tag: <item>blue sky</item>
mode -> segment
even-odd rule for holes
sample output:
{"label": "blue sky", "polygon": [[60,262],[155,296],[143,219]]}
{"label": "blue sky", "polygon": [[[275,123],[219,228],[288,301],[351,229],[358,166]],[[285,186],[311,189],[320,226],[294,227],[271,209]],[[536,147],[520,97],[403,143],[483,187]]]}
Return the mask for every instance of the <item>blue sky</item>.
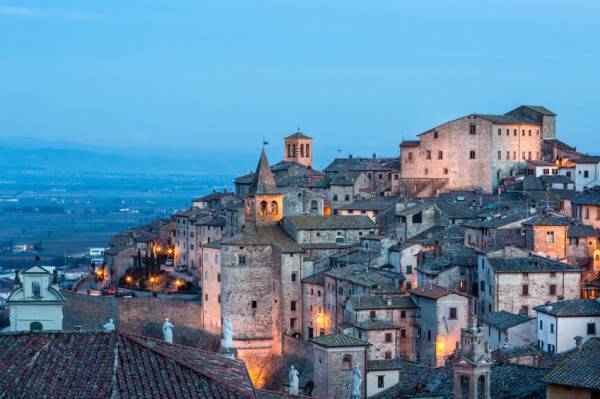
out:
{"label": "blue sky", "polygon": [[599,133],[594,119],[600,108],[600,1],[429,1],[425,0],[265,1],[152,1],[148,0],[58,1],[0,1],[0,137],[27,136],[111,146],[172,147],[188,151],[258,151],[263,135],[274,144],[269,151],[280,153],[280,139],[300,127],[316,139],[314,147],[325,160],[338,152],[397,154],[399,142],[440,123],[472,112],[503,113],[521,104],[543,104],[558,114],[559,137],[585,151],[600,153]]}

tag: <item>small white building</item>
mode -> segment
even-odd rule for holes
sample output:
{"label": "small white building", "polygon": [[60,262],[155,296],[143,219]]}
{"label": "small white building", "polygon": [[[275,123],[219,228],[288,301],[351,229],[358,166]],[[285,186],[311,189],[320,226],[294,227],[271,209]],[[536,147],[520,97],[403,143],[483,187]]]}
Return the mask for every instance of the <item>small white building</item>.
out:
{"label": "small white building", "polygon": [[600,186],[600,156],[584,156],[576,160],[575,176],[576,190],[578,191],[582,191],[586,188],[596,186]]}
{"label": "small white building", "polygon": [[62,330],[63,313],[62,308],[65,300],[58,287],[58,277],[56,272],[52,272],[36,264],[22,273],[21,280],[17,274],[14,283],[14,290],[7,300],[7,304],[10,310],[10,325],[7,331],[31,331],[54,330]]}
{"label": "small white building", "polygon": [[400,371],[401,365],[406,361],[397,359],[391,360],[368,360],[366,366],[366,396],[370,397],[379,393],[399,383],[400,381]]}
{"label": "small white building", "polygon": [[516,314],[504,311],[488,313],[480,317],[481,327],[488,343],[492,350],[517,347],[533,344],[537,338],[536,331],[536,319],[522,314]]}
{"label": "small white building", "polygon": [[541,350],[552,353],[561,353],[576,347],[576,342],[575,337],[581,337],[584,342],[591,338],[600,336],[600,301],[596,299],[592,300],[574,299],[576,300],[564,300],[535,307],[537,314],[537,329],[538,345]]}

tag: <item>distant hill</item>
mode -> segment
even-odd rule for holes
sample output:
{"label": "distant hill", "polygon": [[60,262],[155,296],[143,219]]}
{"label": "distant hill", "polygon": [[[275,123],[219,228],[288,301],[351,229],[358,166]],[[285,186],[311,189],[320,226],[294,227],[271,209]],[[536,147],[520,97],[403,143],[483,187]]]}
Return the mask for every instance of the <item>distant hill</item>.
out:
{"label": "distant hill", "polygon": [[9,169],[42,169],[52,171],[85,172],[138,173],[151,173],[155,174],[170,173],[201,174],[235,174],[246,173],[249,166],[254,164],[255,160],[250,154],[234,154],[230,155],[191,150],[171,149],[150,150],[146,149],[97,147],[67,142],[52,142],[29,138],[16,138],[0,138],[0,168]]}

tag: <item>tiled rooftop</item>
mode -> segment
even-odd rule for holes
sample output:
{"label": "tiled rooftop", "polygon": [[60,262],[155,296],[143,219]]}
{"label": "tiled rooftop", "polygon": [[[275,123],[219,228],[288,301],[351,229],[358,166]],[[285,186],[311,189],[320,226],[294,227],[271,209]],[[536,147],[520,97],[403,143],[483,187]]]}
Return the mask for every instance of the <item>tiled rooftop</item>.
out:
{"label": "tiled rooftop", "polygon": [[328,216],[306,215],[300,215],[298,216],[289,216],[284,219],[284,223],[290,223],[298,230],[323,230],[346,229],[377,229],[377,224],[369,217],[365,215],[338,215]]}
{"label": "tiled rooftop", "polygon": [[543,379],[546,383],[562,385],[597,391],[600,391],[600,338],[591,338],[578,350],[573,351],[569,356],[549,372]]}
{"label": "tiled rooftop", "polygon": [[538,312],[561,317],[576,317],[591,316],[600,317],[600,301],[596,299],[575,299],[571,300],[566,300],[555,302],[549,305],[540,305],[533,308]]}
{"label": "tiled rooftop", "polygon": [[153,398],[160,397],[255,398],[256,394],[245,367],[242,362],[213,353],[138,336],[121,333],[87,332],[46,332],[42,333],[0,333],[0,392],[9,392],[15,397],[35,397],[58,398],[72,397]]}
{"label": "tiled rooftop", "polygon": [[480,317],[480,320],[485,323],[501,330],[504,330],[526,322],[533,319],[524,315],[515,314],[505,311],[498,311],[485,314]]}
{"label": "tiled rooftop", "polygon": [[371,345],[368,342],[354,337],[343,333],[337,333],[329,335],[314,337],[311,341],[316,344],[320,346],[327,347],[344,347],[367,346]]}
{"label": "tiled rooftop", "polygon": [[488,260],[491,266],[496,273],[522,273],[526,272],[531,273],[558,272],[581,272],[581,269],[569,265],[561,262],[534,255],[531,256],[511,258],[489,257]]}
{"label": "tiled rooftop", "polygon": [[351,297],[352,306],[354,310],[376,309],[399,308],[417,308],[417,306],[411,297],[402,295],[401,296],[369,295],[363,296],[355,296]]}

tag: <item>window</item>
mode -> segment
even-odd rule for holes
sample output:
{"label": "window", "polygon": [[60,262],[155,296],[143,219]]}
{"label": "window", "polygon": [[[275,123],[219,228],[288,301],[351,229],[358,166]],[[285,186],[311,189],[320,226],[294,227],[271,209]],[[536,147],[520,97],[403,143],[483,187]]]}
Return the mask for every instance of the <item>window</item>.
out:
{"label": "window", "polygon": [[388,351],[384,353],[384,356],[386,360],[392,359],[392,352]]}
{"label": "window", "polygon": [[343,356],[343,367],[341,368],[348,370],[352,370],[352,356],[348,354],[347,354]]}
{"label": "window", "polygon": [[43,327],[42,323],[35,321],[30,323],[30,331],[42,331],[43,329]]}
{"label": "window", "polygon": [[448,174],[448,168],[443,168],[443,174],[446,175]]}
{"label": "window", "polygon": [[402,338],[406,338],[407,334],[406,336],[406,328],[405,330],[404,328],[400,330],[400,337]]}
{"label": "window", "polygon": [[271,214],[273,215],[277,215],[278,213],[278,203],[276,201],[272,201],[271,204]]}
{"label": "window", "polygon": [[548,351],[550,353],[554,353],[555,351],[555,346],[553,345],[548,343],[548,347],[547,345]]}
{"label": "window", "polygon": [[291,301],[290,304],[290,310],[292,311],[296,311],[296,301]]}
{"label": "window", "polygon": [[295,329],[296,327],[296,318],[290,318],[290,329]]}
{"label": "window", "polygon": [[584,171],[584,178],[588,178],[589,176],[589,171],[585,170],[587,171]]}
{"label": "window", "polygon": [[335,194],[333,196],[333,201],[338,201],[338,196],[339,195]]}
{"label": "window", "polygon": [[457,318],[457,308],[453,307],[452,306],[449,310],[449,319],[452,320],[456,320]]}
{"label": "window", "polygon": [[256,310],[257,308],[257,301],[253,301],[252,300],[251,305],[252,310]]}
{"label": "window", "polygon": [[320,297],[321,297],[321,292],[319,289],[317,292],[317,296]]}
{"label": "window", "polygon": [[528,153],[528,160],[532,160],[532,153],[530,150]]}
{"label": "window", "polygon": [[510,160],[510,151],[506,151],[506,160]]}
{"label": "window", "polygon": [[377,380],[378,388],[383,388],[385,387],[384,378],[386,376],[382,375],[378,375],[380,376],[377,376]]}
{"label": "window", "polygon": [[304,145],[302,144],[300,144],[300,156],[303,157],[304,157]]}
{"label": "window", "polygon": [[587,334],[590,335],[595,335],[596,333],[596,327],[595,323],[587,323]]}
{"label": "window", "polygon": [[528,286],[529,285],[526,284],[522,285],[522,295],[524,296],[528,296],[529,294]]}
{"label": "window", "polygon": [[470,151],[469,155],[469,159],[474,160],[472,159],[476,159],[476,155],[475,151]]}
{"label": "window", "polygon": [[387,343],[391,343],[392,341],[392,333],[385,333],[385,342]]}
{"label": "window", "polygon": [[469,134],[471,135],[475,135],[476,133],[476,125],[474,124],[470,124],[469,127]]}
{"label": "window", "polygon": [[406,284],[406,288],[407,290],[411,290],[412,288],[412,282],[408,281]]}
{"label": "window", "polygon": [[292,272],[291,275],[291,280],[292,282],[296,282],[297,280],[297,274],[296,272]]}
{"label": "window", "polygon": [[306,144],[305,147],[305,153],[306,157],[310,157],[310,144]]}
{"label": "window", "polygon": [[588,219],[590,218],[590,208],[585,208],[585,218]]}
{"label": "window", "polygon": [[434,139],[438,139],[438,131],[436,130],[433,135]]}
{"label": "window", "polygon": [[220,282],[221,281],[221,277],[219,272],[217,275],[217,281]]}
{"label": "window", "polygon": [[549,284],[549,294],[552,295],[556,295],[556,286],[555,284],[551,284],[550,286]]}
{"label": "window", "polygon": [[528,314],[529,307],[527,305],[523,305],[522,307],[521,305],[520,313],[525,315],[529,315]]}
{"label": "window", "polygon": [[506,135],[509,136],[510,134],[510,129],[507,128],[506,131]]}
{"label": "window", "polygon": [[427,333],[427,340],[430,341],[431,341],[431,330],[428,330]]}
{"label": "window", "polygon": [[517,136],[517,129],[514,129],[513,134],[515,136]]}
{"label": "window", "polygon": [[552,231],[548,231],[547,234],[547,243],[554,243],[554,232]]}
{"label": "window", "polygon": [[244,255],[238,255],[238,264],[241,265],[245,265],[246,263],[246,256]]}
{"label": "window", "polygon": [[552,333],[553,335],[554,331],[554,324],[552,323],[550,323],[550,333]]}
{"label": "window", "polygon": [[503,152],[499,151],[497,153],[497,159],[500,160],[502,159],[502,153]]}
{"label": "window", "polygon": [[441,160],[443,159],[443,151],[438,151],[438,159]]}
{"label": "window", "polygon": [[406,318],[406,312],[405,310],[401,310],[401,312],[400,317],[402,318]]}
{"label": "window", "polygon": [[410,152],[408,154],[408,159],[412,160],[413,158],[413,154],[414,153]]}
{"label": "window", "polygon": [[543,330],[543,320],[540,320],[539,323],[539,329],[542,330]]}
{"label": "window", "polygon": [[515,160],[516,160],[516,151],[513,151],[513,155],[512,159]]}
{"label": "window", "polygon": [[370,313],[370,317],[371,319],[375,319],[376,317],[376,312],[375,310],[371,310]]}
{"label": "window", "polygon": [[501,128],[499,128],[497,129],[498,135],[499,137],[501,134]]}
{"label": "window", "polygon": [[268,205],[266,201],[261,201],[259,211],[259,215],[261,216],[265,216],[267,213],[267,207]]}
{"label": "window", "polygon": [[350,196],[351,195],[347,194],[345,196],[345,201],[349,201],[350,200]]}
{"label": "window", "polygon": [[532,134],[532,132],[530,128],[528,131],[528,135],[531,136]]}
{"label": "window", "polygon": [[422,223],[422,212],[415,213],[417,214],[412,215],[412,223],[414,224],[418,224]]}
{"label": "window", "polygon": [[406,274],[412,274],[412,265],[407,265],[406,268]]}
{"label": "window", "polygon": [[427,176],[428,174],[428,168],[424,168],[424,175]]}
{"label": "window", "polygon": [[311,203],[311,210],[316,211],[314,210],[318,210],[318,202],[316,200],[312,200]]}
{"label": "window", "polygon": [[339,287],[338,289],[338,293],[339,295],[343,295],[343,287]]}
{"label": "window", "polygon": [[486,281],[482,280],[480,282],[480,290],[481,292],[485,292],[485,282]]}

